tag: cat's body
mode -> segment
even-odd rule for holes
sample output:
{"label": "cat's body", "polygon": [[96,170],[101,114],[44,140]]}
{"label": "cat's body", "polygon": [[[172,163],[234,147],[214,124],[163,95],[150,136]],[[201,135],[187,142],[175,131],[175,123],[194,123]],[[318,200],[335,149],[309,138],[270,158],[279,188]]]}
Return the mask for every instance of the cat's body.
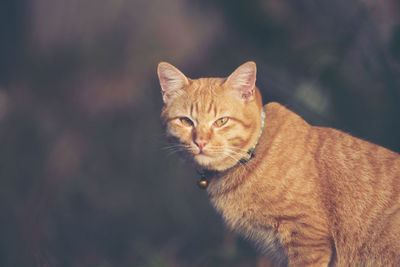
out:
{"label": "cat's body", "polygon": [[[227,79],[184,80],[179,71],[166,65],[167,71],[178,71],[176,76],[164,75],[166,70],[159,67],[159,75],[164,94],[165,106],[162,115],[169,136],[183,146],[184,152],[197,167],[217,171],[209,180],[208,192],[212,203],[229,227],[252,241],[277,264],[295,266],[400,266],[400,156],[384,148],[359,139],[334,129],[311,126],[297,115],[277,103],[271,103],[262,107],[258,90],[255,86],[255,65],[248,63],[240,67]],[[254,156],[244,164],[238,162],[245,152],[256,144]],[[260,108],[265,111],[264,129],[258,141],[261,125]],[[173,96],[166,91],[175,89],[181,92]],[[175,88],[165,83],[173,80]],[[191,121],[182,123],[182,117]],[[224,123],[217,123],[221,118]],[[175,82],[181,78],[182,83]]]}
{"label": "cat's body", "polygon": [[390,266],[390,262],[400,264],[400,159],[398,155],[383,148],[329,128],[312,127],[295,114],[275,102],[264,106],[266,112],[265,129],[255,152],[254,158],[244,165],[238,165],[212,179],[208,188],[212,203],[221,214],[229,226],[254,241],[263,250],[284,261],[287,253],[294,266],[326,266],[331,260],[336,258],[337,266],[382,266]]}

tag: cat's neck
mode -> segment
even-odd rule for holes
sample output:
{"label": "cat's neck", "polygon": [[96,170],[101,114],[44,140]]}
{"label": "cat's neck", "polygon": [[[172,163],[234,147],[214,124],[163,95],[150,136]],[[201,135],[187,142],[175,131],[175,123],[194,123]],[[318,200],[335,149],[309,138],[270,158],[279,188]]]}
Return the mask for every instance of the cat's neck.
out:
{"label": "cat's neck", "polygon": [[224,194],[234,190],[245,183],[247,179],[251,179],[254,172],[268,166],[267,162],[270,155],[279,153],[283,150],[290,150],[290,147],[283,147],[281,140],[285,139],[287,134],[297,134],[288,131],[292,122],[295,121],[299,124],[303,124],[306,129],[310,126],[307,123],[297,115],[279,104],[273,102],[264,106],[263,110],[265,113],[265,125],[257,145],[254,150],[252,159],[244,164],[237,164],[231,168],[225,171],[213,173],[207,190],[210,196]]}
{"label": "cat's neck", "polygon": [[259,134],[256,142],[254,146],[250,148],[247,152],[247,156],[246,156],[239,160],[240,161],[238,162],[243,164],[247,162],[254,156],[254,152],[259,142],[262,135],[265,124],[265,116],[266,118],[265,112],[263,108],[261,108],[261,116],[260,114],[261,121],[261,125]]}

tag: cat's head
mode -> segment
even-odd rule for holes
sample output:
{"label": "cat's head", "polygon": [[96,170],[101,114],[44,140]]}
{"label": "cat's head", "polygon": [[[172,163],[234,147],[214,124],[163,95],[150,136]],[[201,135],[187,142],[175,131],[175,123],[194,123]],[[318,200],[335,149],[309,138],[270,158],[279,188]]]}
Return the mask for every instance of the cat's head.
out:
{"label": "cat's head", "polygon": [[161,118],[167,134],[172,143],[172,148],[179,152],[186,159],[195,164],[197,168],[222,171],[234,166],[244,157],[248,156],[247,151],[256,144],[260,131],[262,102],[260,92],[255,85],[256,75],[256,63],[248,62],[240,66],[227,78],[207,78],[191,79],[186,77],[183,73],[173,66],[165,62],[161,62],[158,66],[158,74],[163,96],[164,106],[161,114]]}

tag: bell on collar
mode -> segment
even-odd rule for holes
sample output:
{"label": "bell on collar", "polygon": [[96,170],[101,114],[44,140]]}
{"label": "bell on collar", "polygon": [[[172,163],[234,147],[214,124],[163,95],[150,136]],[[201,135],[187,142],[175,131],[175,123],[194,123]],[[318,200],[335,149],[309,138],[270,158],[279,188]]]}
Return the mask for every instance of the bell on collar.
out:
{"label": "bell on collar", "polygon": [[201,178],[197,183],[198,187],[201,189],[206,189],[209,183],[207,179],[205,177],[201,177]]}

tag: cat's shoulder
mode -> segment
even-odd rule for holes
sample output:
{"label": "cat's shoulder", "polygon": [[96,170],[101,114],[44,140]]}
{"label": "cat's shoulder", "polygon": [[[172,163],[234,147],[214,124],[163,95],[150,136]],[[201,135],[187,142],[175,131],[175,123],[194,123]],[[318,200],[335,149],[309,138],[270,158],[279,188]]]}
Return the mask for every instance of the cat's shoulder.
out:
{"label": "cat's shoulder", "polygon": [[288,109],[281,104],[277,102],[270,102],[266,104],[265,104],[263,108],[264,108],[264,111],[268,111],[272,112],[274,111],[276,112],[288,110]]}
{"label": "cat's shoulder", "polygon": [[301,117],[285,106],[277,102],[271,102],[267,104],[265,104],[263,108],[265,113],[270,115],[273,116],[273,115],[277,116],[288,116],[293,115],[291,116]]}
{"label": "cat's shoulder", "polygon": [[278,125],[285,124],[289,124],[292,126],[296,125],[298,126],[302,126],[308,128],[310,125],[302,118],[297,114],[288,108],[281,104],[277,102],[271,102],[265,105],[264,105],[263,109],[266,115],[266,119],[268,122],[275,121]]}

